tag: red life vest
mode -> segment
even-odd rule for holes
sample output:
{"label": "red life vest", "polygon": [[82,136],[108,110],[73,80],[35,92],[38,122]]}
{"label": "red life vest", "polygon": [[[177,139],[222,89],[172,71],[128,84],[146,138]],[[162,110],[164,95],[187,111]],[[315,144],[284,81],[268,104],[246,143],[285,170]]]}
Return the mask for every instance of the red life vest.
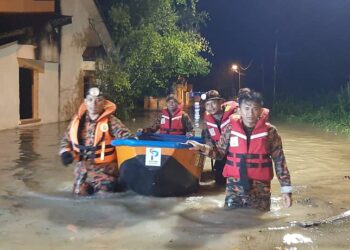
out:
{"label": "red life vest", "polygon": [[70,135],[72,142],[73,150],[77,159],[81,160],[86,158],[91,159],[96,163],[108,163],[116,161],[115,147],[110,144],[113,138],[110,133],[108,123],[110,115],[114,113],[116,109],[116,105],[111,102],[106,100],[105,102],[104,111],[97,120],[97,123],[95,132],[94,141],[93,145],[88,146],[80,145],[79,142],[78,136],[81,132],[79,128],[82,121],[82,117],[85,116],[86,110],[86,106],[84,102],[79,109],[77,114],[73,119],[71,125],[70,131]]}
{"label": "red life vest", "polygon": [[273,177],[273,172],[271,156],[267,149],[267,143],[268,131],[270,127],[269,123],[266,122],[268,117],[268,110],[264,109],[262,116],[257,123],[250,137],[249,149],[247,145],[247,137],[244,131],[241,119],[236,119],[234,118],[229,121],[232,126],[230,141],[226,164],[223,171],[223,175],[226,177],[240,178],[239,167],[245,162],[247,169],[247,175],[249,179],[265,181],[270,181]]}
{"label": "red life vest", "polygon": [[218,141],[221,135],[221,133],[228,124],[229,124],[230,120],[230,116],[235,113],[236,113],[238,105],[235,101],[230,101],[222,104],[221,108],[223,109],[223,115],[220,122],[216,121],[213,115],[212,115],[207,112],[205,112],[204,119],[206,127],[208,130],[212,140],[216,142]]}
{"label": "red life vest", "polygon": [[171,115],[169,111],[166,107],[162,110],[162,114],[160,128],[160,133],[163,134],[186,135],[182,122],[182,118],[183,112],[181,108],[177,106],[177,108],[172,115]]}

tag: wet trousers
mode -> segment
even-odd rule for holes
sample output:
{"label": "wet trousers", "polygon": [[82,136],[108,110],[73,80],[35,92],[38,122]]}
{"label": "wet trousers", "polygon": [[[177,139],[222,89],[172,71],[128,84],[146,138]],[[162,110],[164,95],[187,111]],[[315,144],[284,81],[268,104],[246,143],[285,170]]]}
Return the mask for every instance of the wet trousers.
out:
{"label": "wet trousers", "polygon": [[226,163],[226,156],[224,159],[220,160],[215,160],[215,162],[213,166],[214,175],[215,179],[215,182],[218,184],[224,185],[226,182],[226,178],[222,175],[223,169]]}
{"label": "wet trousers", "polygon": [[81,195],[83,196],[92,194],[100,191],[109,192],[114,192],[117,181],[117,166],[116,162],[109,163],[105,164],[93,164],[87,161],[81,161],[76,164],[74,173],[75,179],[73,189],[73,193],[76,195]]}
{"label": "wet trousers", "polygon": [[271,196],[271,182],[267,181],[249,180],[251,189],[248,191],[244,191],[243,186],[239,184],[239,179],[231,177],[227,177],[226,188],[225,208],[231,208],[229,209],[240,208],[252,208],[261,210],[265,211],[269,211],[271,202],[270,200]]}

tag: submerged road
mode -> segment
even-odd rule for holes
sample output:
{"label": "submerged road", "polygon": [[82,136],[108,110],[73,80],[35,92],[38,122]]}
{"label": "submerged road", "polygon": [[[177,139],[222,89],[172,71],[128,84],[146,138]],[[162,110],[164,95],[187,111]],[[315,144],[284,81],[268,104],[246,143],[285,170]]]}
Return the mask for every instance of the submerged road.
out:
{"label": "submerged road", "polygon": [[[350,200],[350,139],[326,133],[306,125],[275,124],[283,140],[284,148],[294,187],[294,205],[289,209],[282,208],[277,180],[273,179],[272,210],[266,213],[242,209],[230,211],[223,210],[224,189],[215,187],[207,177],[210,170],[210,161],[206,160],[205,177],[202,181],[199,192],[188,197],[170,198],[144,197],[131,192],[111,194],[104,197],[74,198],[71,194],[73,178],[73,167],[64,168],[61,164],[58,154],[59,141],[68,123],[51,124],[4,131],[0,131],[0,140],[2,147],[0,154],[0,249],[171,249],[349,249],[350,241],[350,224],[349,220]],[[126,123],[133,130],[150,124],[154,113],[150,113],[144,116],[136,117],[134,122]]]}

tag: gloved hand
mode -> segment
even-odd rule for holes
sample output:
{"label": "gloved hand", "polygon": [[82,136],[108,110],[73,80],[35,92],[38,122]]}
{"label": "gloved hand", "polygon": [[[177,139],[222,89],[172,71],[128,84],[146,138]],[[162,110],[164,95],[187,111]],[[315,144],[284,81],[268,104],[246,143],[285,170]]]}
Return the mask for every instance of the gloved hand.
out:
{"label": "gloved hand", "polygon": [[67,152],[63,152],[61,155],[61,160],[64,166],[68,166],[69,164],[73,162],[73,156],[71,152],[65,151]]}

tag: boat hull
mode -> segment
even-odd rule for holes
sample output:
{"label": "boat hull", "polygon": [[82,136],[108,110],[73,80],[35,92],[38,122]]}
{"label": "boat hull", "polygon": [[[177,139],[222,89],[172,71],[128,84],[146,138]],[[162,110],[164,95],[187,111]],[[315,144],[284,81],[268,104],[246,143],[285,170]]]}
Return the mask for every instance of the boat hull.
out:
{"label": "boat hull", "polygon": [[182,142],[176,142],[174,147],[166,147],[169,145],[159,145],[154,140],[150,145],[145,141],[135,141],[132,146],[127,143],[123,145],[117,145],[116,149],[119,171],[119,182],[125,187],[143,195],[164,197],[175,196],[184,196],[196,192],[199,186],[199,181],[203,168],[205,157],[197,152],[189,150],[188,146],[180,145],[179,147],[175,146]]}

